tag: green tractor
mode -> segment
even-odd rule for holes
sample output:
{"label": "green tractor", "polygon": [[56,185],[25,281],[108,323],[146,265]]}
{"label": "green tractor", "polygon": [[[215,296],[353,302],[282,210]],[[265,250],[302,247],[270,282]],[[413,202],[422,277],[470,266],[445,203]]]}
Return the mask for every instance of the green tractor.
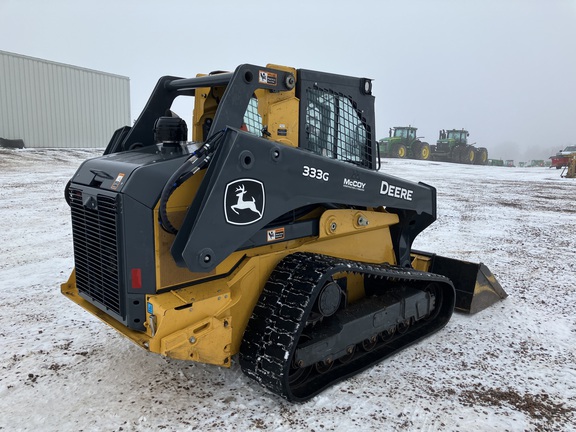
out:
{"label": "green tractor", "polygon": [[450,130],[440,130],[439,138],[435,146],[431,146],[431,155],[433,159],[467,164],[486,165],[488,160],[488,152],[486,148],[482,147],[475,148],[473,144],[468,144],[468,140],[469,132],[463,129],[459,130],[454,129]]}
{"label": "green tractor", "polygon": [[430,145],[426,142],[421,141],[421,137],[416,136],[417,128],[409,126],[407,127],[394,127],[389,129],[389,137],[379,140],[380,155],[383,157],[402,158],[408,158],[426,160],[430,159]]}

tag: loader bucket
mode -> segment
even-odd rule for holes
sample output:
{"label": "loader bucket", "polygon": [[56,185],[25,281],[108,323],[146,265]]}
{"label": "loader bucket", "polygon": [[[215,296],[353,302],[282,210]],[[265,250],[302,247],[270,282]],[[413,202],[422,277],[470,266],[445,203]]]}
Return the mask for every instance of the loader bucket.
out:
{"label": "loader bucket", "polygon": [[507,294],[489,269],[483,263],[475,263],[448,258],[425,252],[418,252],[414,251],[412,255],[414,259],[413,264],[415,268],[448,277],[453,282],[456,292],[456,296],[455,309],[458,311],[473,314],[487,308],[493,304],[507,297]]}

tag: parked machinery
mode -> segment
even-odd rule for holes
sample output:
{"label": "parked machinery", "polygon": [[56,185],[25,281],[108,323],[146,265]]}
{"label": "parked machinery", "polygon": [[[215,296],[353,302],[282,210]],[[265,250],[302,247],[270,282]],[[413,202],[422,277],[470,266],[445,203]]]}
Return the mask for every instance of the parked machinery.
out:
{"label": "parked machinery", "polygon": [[430,159],[430,147],[428,143],[420,140],[424,137],[417,137],[417,128],[409,126],[407,127],[394,127],[389,129],[389,137],[379,140],[379,147],[381,157],[404,158],[409,158],[425,160]]}
{"label": "parked machinery", "polygon": [[550,157],[551,161],[550,167],[555,167],[556,169],[560,169],[569,165],[571,159],[576,153],[576,145],[572,145],[564,148],[564,150],[557,151],[556,155]]}
{"label": "parked machinery", "polygon": [[570,157],[568,161],[561,174],[561,177],[570,178],[576,178],[576,152],[573,152]]}
{"label": "parked machinery", "polygon": [[463,129],[454,129],[450,130],[440,130],[438,139],[436,145],[431,147],[431,154],[433,159],[458,163],[484,165],[488,163],[488,152],[486,148],[482,147],[475,148],[473,144],[468,143],[469,132]]}

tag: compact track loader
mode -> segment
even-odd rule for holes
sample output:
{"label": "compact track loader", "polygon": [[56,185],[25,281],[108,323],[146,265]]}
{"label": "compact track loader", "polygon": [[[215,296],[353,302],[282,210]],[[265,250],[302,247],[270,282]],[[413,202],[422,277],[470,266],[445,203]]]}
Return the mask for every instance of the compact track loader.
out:
{"label": "compact track loader", "polygon": [[[371,80],[272,65],[240,65],[233,73],[217,72],[192,78],[161,77],[135,126],[116,130],[102,157],[85,161],[66,187],[66,197],[71,208],[75,269],[62,288],[63,294],[147,350],[166,356],[228,367],[236,354],[243,371],[274,393],[292,401],[305,401],[329,386],[351,376],[445,326],[455,309],[474,313],[507,296],[485,265],[463,262],[411,249],[415,237],[436,219],[436,191],[431,185],[409,182],[380,171]],[[177,97],[195,98],[190,142],[187,123],[169,110]]]}

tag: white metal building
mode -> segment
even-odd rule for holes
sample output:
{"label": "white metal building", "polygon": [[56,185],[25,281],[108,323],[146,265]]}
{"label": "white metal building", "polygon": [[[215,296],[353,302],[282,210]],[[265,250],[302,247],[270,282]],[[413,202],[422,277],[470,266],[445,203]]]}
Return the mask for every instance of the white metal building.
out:
{"label": "white metal building", "polygon": [[116,129],[130,124],[130,99],[129,78],[121,76],[7,52],[0,50],[0,138],[9,139],[22,139],[26,147],[39,148],[74,148],[105,147]]}

